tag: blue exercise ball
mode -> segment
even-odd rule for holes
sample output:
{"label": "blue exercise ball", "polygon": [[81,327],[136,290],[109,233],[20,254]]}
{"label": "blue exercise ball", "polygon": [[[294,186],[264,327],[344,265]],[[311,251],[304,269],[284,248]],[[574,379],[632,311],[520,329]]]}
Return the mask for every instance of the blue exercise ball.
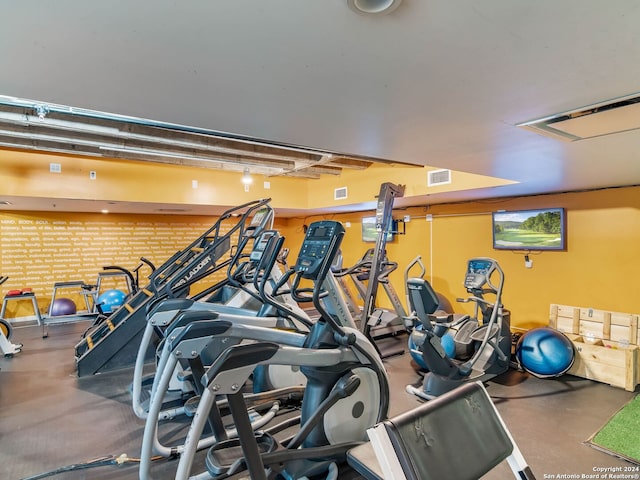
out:
{"label": "blue exercise ball", "polygon": [[55,316],[72,315],[77,312],[77,308],[75,303],[71,299],[67,298],[58,298],[54,300],[49,312],[51,316]]}
{"label": "blue exercise ball", "polygon": [[114,312],[116,310],[124,303],[126,295],[123,291],[116,289],[110,289],[112,290],[107,290],[98,297],[98,304],[100,304],[103,313],[105,314]]}
{"label": "blue exercise ball", "polygon": [[[409,337],[408,346],[410,354],[415,363],[423,370],[429,370],[422,356],[422,349],[417,346],[422,345],[425,340],[424,326],[420,324],[421,325],[416,326]],[[440,342],[446,354],[449,358],[454,358],[456,351],[455,343],[453,335],[446,333],[440,338]]]}
{"label": "blue exercise ball", "polygon": [[516,346],[516,356],[522,367],[528,372],[538,377],[544,378],[557,377],[567,372],[573,364],[575,358],[575,354],[572,343],[562,332],[546,327],[541,327],[526,332],[519,340]]}
{"label": "blue exercise ball", "polygon": [[446,355],[450,358],[454,358],[456,353],[456,347],[454,338],[452,334],[446,333],[440,338],[442,347],[444,348]]}

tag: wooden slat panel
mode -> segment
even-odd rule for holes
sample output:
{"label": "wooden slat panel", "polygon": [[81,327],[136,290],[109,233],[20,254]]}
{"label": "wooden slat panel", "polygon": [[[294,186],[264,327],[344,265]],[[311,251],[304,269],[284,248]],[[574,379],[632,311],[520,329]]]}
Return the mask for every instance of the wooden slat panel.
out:
{"label": "wooden slat panel", "polygon": [[605,319],[605,312],[601,310],[596,310],[589,308],[580,308],[580,321],[591,321],[603,323]]}
{"label": "wooden slat panel", "polygon": [[634,317],[636,317],[635,315],[624,313],[615,312],[611,312],[611,324],[614,325],[630,327]]}
{"label": "wooden slat panel", "polygon": [[604,339],[603,330],[603,323],[599,322],[587,321],[581,321],[579,325],[579,334],[586,337],[590,336],[599,339]]}
{"label": "wooden slat panel", "polygon": [[596,338],[609,339],[618,342],[627,342],[632,345],[637,345],[640,340],[640,333],[639,316],[634,314],[607,311],[588,308],[563,305],[551,304],[549,322],[549,326],[565,333],[570,333],[578,335],[592,336]]}
{"label": "wooden slat panel", "polygon": [[574,363],[568,373],[574,375],[623,388],[629,391],[633,391],[640,378],[638,371],[639,366],[638,350],[636,346],[625,347],[605,340],[598,340],[594,343],[589,343],[583,336],[567,335],[572,341],[576,354]]}
{"label": "wooden slat panel", "polygon": [[557,323],[558,315],[558,305],[554,304],[551,304],[550,307],[549,321],[549,325],[551,328],[558,329]]}

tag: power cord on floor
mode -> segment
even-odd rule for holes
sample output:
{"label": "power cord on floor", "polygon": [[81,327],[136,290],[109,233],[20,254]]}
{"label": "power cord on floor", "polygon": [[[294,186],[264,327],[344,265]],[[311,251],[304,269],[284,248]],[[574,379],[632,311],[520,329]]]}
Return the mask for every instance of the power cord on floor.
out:
{"label": "power cord on floor", "polygon": [[[128,463],[140,463],[140,458],[129,458],[126,454],[122,454],[116,458],[112,455],[107,456],[81,463],[64,466],[57,469],[21,479],[22,480],[35,480],[56,475],[67,472],[109,465],[122,465]],[[161,456],[152,457],[152,461],[159,460],[165,458]]]}

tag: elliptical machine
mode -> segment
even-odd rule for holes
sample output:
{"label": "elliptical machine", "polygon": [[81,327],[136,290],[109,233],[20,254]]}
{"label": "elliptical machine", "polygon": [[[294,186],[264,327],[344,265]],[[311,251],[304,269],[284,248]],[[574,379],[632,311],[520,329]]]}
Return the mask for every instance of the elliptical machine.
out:
{"label": "elliptical machine", "polygon": [[[308,328],[301,332],[292,319],[286,316],[264,316],[231,314],[215,310],[212,304],[211,310],[191,309],[179,311],[167,326],[152,386],[148,411],[136,411],[136,415],[146,418],[140,458],[139,475],[141,479],[149,479],[152,456],[157,455],[168,457],[180,455],[185,445],[166,446],[160,442],[158,431],[160,421],[171,419],[180,414],[193,416],[204,388],[201,380],[207,368],[230,346],[241,343],[243,339],[217,336],[215,326],[209,322],[218,318],[228,323],[257,326],[277,330],[280,338],[288,332],[308,333]],[[298,408],[304,391],[305,378],[299,371],[287,366],[269,368],[257,367],[253,374],[253,385],[255,393],[244,398],[252,404],[252,429],[259,428],[275,417],[282,406]],[[267,284],[272,281],[271,274],[283,239],[276,231],[266,230],[261,233],[250,256],[257,264],[251,269],[255,291],[264,297]],[[178,365],[184,381],[186,372],[195,391],[184,404],[175,408],[164,402]],[[233,427],[224,427],[220,422],[218,411],[216,407],[208,417],[209,431],[231,438],[236,436]],[[210,435],[200,439],[197,446],[198,450],[212,446],[218,438]],[[283,307],[288,305],[281,298]]]}
{"label": "elliptical machine", "polygon": [[[373,344],[357,328],[342,325],[328,312],[323,303],[325,281],[344,234],[344,227],[336,221],[320,221],[312,224],[308,229],[295,266],[284,275],[280,285],[266,298],[275,303],[274,297],[290,278],[291,293],[296,301],[312,301],[321,316],[307,335],[293,332],[279,332],[272,329],[217,320],[207,321],[208,327],[219,339],[240,339],[252,341],[231,346],[216,360],[203,377],[203,383],[206,387],[199,404],[180,459],[176,479],[184,480],[189,477],[201,434],[216,408],[216,395],[226,395],[238,438],[229,440],[223,428],[214,432],[218,440],[208,452],[206,463],[210,476],[224,478],[247,469],[252,479],[267,480],[266,468],[288,480],[319,475],[336,470],[336,463],[344,460],[349,449],[366,440],[366,430],[387,416],[389,401],[389,388],[386,372]],[[308,379],[301,409],[300,430],[291,438],[280,443],[274,439],[274,434],[292,425],[285,423],[254,434],[241,389],[257,365],[297,365]],[[304,279],[313,281],[313,288],[302,288],[299,283]],[[238,455],[230,460],[230,451]]]}
{"label": "elliptical machine", "polygon": [[[155,332],[162,340],[157,349],[157,376],[161,375],[164,367],[160,368],[162,354],[168,357],[171,353],[167,348],[166,339],[169,334],[175,339],[179,332],[191,321],[203,318],[211,318],[211,311],[219,314],[225,319],[230,321],[303,332],[307,333],[312,321],[305,316],[303,311],[286,294],[281,300],[288,310],[284,312],[264,302],[260,296],[260,289],[270,287],[282,276],[276,265],[276,254],[272,240],[280,236],[276,231],[261,228],[250,228],[242,234],[235,254],[229,264],[227,275],[228,279],[225,285],[229,285],[238,290],[235,296],[239,298],[244,291],[247,297],[254,297],[261,306],[260,310],[253,310],[191,299],[164,299],[156,304],[148,314],[146,327],[140,344],[135,366],[132,387],[132,401],[134,413],[141,419],[147,418],[148,403],[142,401],[144,387],[152,383],[150,397],[156,393],[157,384],[155,376],[144,380],[145,354]],[[165,398],[168,408],[161,413],[159,419],[167,420],[185,412],[182,407],[175,408],[169,405],[176,403],[175,398],[189,398],[200,389],[198,375],[187,365],[188,361],[182,358],[182,367],[176,369],[176,374],[171,382]],[[255,240],[250,254],[245,251],[251,239]],[[263,264],[270,259],[269,270],[264,269]],[[199,366],[196,370],[201,370],[209,364]],[[192,357],[191,362],[195,361],[199,354]],[[201,317],[196,313],[205,312]],[[211,356],[205,354],[205,359]]]}
{"label": "elliptical machine", "polygon": [[[446,353],[440,339],[428,318],[421,321],[425,327],[422,342],[417,346],[422,352],[422,358],[429,371],[425,374],[422,387],[406,386],[407,392],[428,400],[439,396],[467,382],[488,380],[508,370],[510,363],[511,346],[510,313],[504,310],[501,301],[504,279],[504,274],[497,261],[490,258],[474,258],[468,261],[464,285],[471,296],[465,299],[456,299],[461,302],[475,302],[474,318],[478,321],[478,327],[465,333],[473,352],[469,358],[463,361],[450,358]],[[485,299],[484,294],[491,294],[495,296],[493,304]],[[494,273],[498,277],[496,284],[491,278]]]}

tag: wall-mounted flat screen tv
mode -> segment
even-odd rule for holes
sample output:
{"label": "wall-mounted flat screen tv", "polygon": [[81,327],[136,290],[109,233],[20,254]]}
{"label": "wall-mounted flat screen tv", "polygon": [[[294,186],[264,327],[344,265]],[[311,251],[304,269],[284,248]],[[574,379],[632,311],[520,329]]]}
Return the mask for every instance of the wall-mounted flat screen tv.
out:
{"label": "wall-mounted flat screen tv", "polygon": [[[378,233],[376,229],[376,219],[375,215],[370,217],[362,217],[362,242],[377,242]],[[386,238],[386,242],[391,242],[393,239],[393,221],[390,221],[390,223],[385,230],[387,231]]]}
{"label": "wall-mounted flat screen tv", "polygon": [[566,225],[565,212],[563,208],[547,208],[546,209],[493,212],[493,248],[508,250],[566,250]]}

